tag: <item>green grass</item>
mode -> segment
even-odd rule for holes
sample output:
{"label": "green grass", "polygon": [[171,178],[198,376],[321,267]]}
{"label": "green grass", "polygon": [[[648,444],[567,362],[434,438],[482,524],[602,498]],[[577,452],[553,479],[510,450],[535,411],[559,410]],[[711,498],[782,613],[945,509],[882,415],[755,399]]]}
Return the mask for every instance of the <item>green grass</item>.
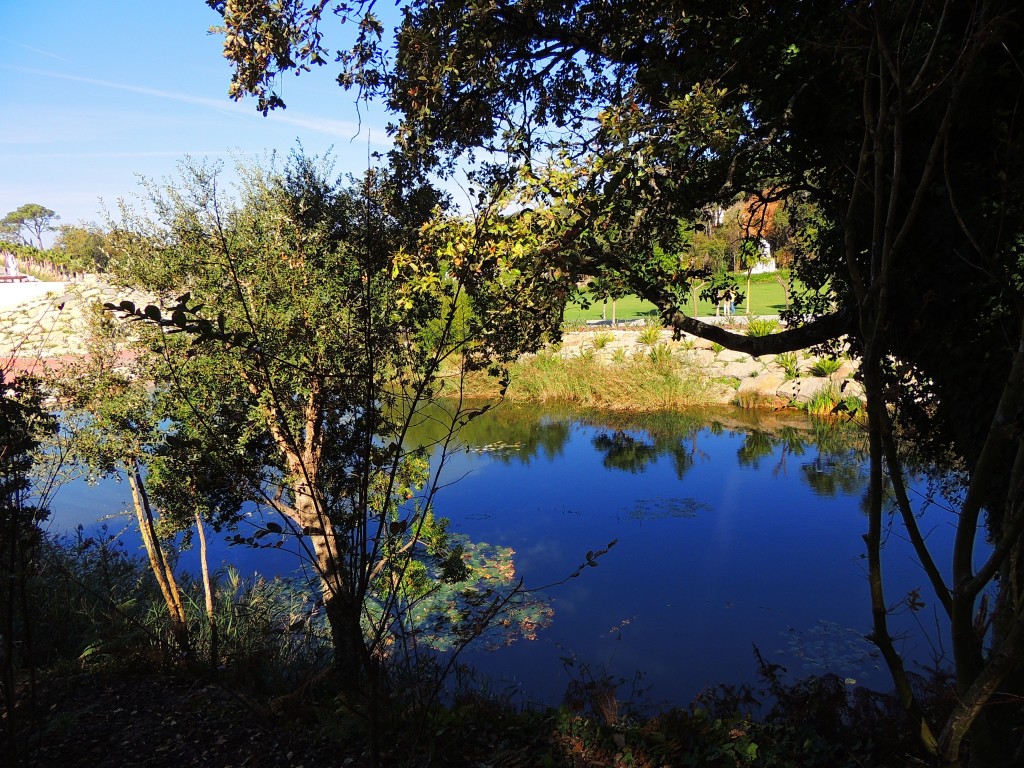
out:
{"label": "green grass", "polygon": [[[775,315],[785,309],[785,301],[783,288],[775,279],[774,275],[758,275],[752,279],[750,294],[750,315]],[[616,321],[640,319],[656,319],[657,311],[653,304],[634,295],[630,295],[616,301],[615,306]],[[588,309],[584,309],[577,303],[571,303],[566,307],[565,322],[570,325],[582,324],[588,321],[602,319],[602,308],[606,319],[612,320],[612,304],[603,305],[600,300],[595,300]],[[698,316],[715,316],[715,307],[711,303],[698,300]],[[734,274],[742,292],[746,292],[746,277],[744,273]],[[747,315],[747,300],[737,305],[736,315]],[[688,302],[686,307],[687,313],[692,312],[692,305]]]}
{"label": "green grass", "polygon": [[[603,364],[587,356],[564,359],[543,353],[510,365],[511,383],[505,395],[511,401],[534,402],[558,402],[596,408],[645,411],[692,407],[706,402],[706,393],[711,382],[703,375],[672,355],[668,345],[657,345],[646,353],[629,356],[621,355],[614,365]],[[480,372],[473,372],[464,381],[464,394],[468,397],[493,397],[497,388],[496,380]]]}

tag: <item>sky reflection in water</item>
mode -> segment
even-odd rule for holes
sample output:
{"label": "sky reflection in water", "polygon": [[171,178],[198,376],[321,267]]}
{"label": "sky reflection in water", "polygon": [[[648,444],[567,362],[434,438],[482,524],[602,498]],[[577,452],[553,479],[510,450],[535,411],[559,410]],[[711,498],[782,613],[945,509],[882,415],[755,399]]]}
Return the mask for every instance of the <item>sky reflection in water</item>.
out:
{"label": "sky reflection in water", "polygon": [[[475,651],[466,656],[496,692],[515,692],[533,701],[558,704],[570,678],[563,659],[574,658],[593,673],[638,680],[645,703],[686,703],[706,685],[751,680],[756,672],[752,646],[798,675],[832,672],[866,686],[889,689],[889,678],[859,635],[870,628],[870,609],[863,556],[866,519],[860,510],[867,479],[861,456],[850,446],[815,444],[805,421],[778,432],[752,429],[732,414],[715,421],[679,415],[634,421],[622,416],[581,416],[503,407],[471,423],[461,436],[465,447],[448,457],[443,479],[455,482],[437,495],[435,509],[470,539],[515,549],[515,567],[530,588],[561,582],[583,562],[587,552],[618,544],[578,577],[547,591],[555,620],[536,637],[493,652]],[[96,488],[77,486],[62,490],[54,502],[53,527],[65,530],[95,521],[98,509],[113,511],[127,501],[127,489],[108,482]],[[890,534],[884,553],[889,604],[927,583],[908,545]],[[243,574],[292,572],[295,560],[286,552],[229,548],[220,542],[210,557],[236,562]],[[894,632],[914,630],[903,647],[912,659],[927,663],[933,654],[918,625],[936,626],[934,605],[893,617]],[[942,552],[952,536],[949,514],[933,507],[923,527]],[[193,570],[194,553],[184,553],[181,566]]]}

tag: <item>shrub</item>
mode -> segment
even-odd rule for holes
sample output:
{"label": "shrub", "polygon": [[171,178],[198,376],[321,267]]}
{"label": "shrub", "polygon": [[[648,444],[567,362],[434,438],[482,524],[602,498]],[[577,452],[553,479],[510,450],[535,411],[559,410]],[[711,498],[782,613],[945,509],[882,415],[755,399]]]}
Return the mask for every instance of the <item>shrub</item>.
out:
{"label": "shrub", "polygon": [[594,334],[592,338],[592,347],[597,350],[604,349],[610,342],[614,340],[614,334],[609,331],[601,331]]}
{"label": "shrub", "polygon": [[810,369],[813,375],[819,377],[827,377],[838,371],[842,364],[841,360],[834,358],[819,358]]}
{"label": "shrub", "polygon": [[716,356],[724,350],[724,345],[714,342],[711,346],[712,351]]}
{"label": "shrub", "polygon": [[799,363],[796,353],[792,352],[786,352],[776,356],[774,361],[778,366],[782,368],[785,373],[787,379],[795,379],[799,373]]}
{"label": "shrub", "polygon": [[648,354],[648,358],[655,367],[660,368],[670,365],[673,359],[671,349],[665,344],[658,344],[651,348]]}
{"label": "shrub", "polygon": [[747,324],[747,335],[753,337],[761,337],[770,335],[778,329],[779,325],[779,320],[772,318],[750,318]]}
{"label": "shrub", "polygon": [[649,346],[657,344],[661,339],[662,325],[654,323],[648,323],[640,332],[638,336],[638,343]]}

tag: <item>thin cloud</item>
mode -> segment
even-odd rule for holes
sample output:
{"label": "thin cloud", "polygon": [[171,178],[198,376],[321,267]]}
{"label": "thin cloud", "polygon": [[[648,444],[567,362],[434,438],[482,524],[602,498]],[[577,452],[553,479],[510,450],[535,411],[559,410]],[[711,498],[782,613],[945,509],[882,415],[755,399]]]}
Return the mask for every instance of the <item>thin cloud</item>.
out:
{"label": "thin cloud", "polygon": [[0,154],[1,159],[96,159],[167,157],[180,158],[188,155],[199,156],[218,156],[231,154],[224,150],[180,150],[176,151],[166,150],[159,151],[109,152],[76,152],[16,153]]}
{"label": "thin cloud", "polygon": [[[195,105],[245,119],[261,119],[253,111],[227,99],[217,99],[93,78],[35,69],[16,67],[6,67],[29,74],[81,83]],[[367,135],[367,128],[350,121],[276,112],[270,119],[307,130],[349,140]],[[369,132],[371,145],[389,147],[390,140],[378,138],[386,136],[385,131]]]}
{"label": "thin cloud", "polygon": [[225,113],[237,113],[237,109],[232,109],[230,103],[224,100],[167,91],[117,82],[36,69],[16,67],[9,68],[29,74],[74,82],[78,82],[111,89],[151,96],[162,99],[187,103],[212,109]]}
{"label": "thin cloud", "polygon": [[74,65],[75,62],[56,54],[5,38],[0,37],[0,42],[7,43],[59,61]]}

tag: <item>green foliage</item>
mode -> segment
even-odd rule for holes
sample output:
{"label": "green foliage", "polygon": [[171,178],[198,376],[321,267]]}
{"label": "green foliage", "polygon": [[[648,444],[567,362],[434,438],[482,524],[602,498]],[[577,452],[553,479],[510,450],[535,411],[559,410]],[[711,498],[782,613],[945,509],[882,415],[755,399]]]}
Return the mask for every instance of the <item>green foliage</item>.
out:
{"label": "green foliage", "polygon": [[600,350],[604,348],[615,339],[614,333],[607,331],[600,331],[595,333],[591,339],[591,343],[594,349]]}
{"label": "green foliage", "polygon": [[779,320],[772,318],[763,318],[753,317],[748,320],[746,326],[746,332],[748,336],[761,337],[770,335],[776,332],[779,327]]}
{"label": "green foliage", "polygon": [[787,380],[791,380],[797,378],[799,374],[799,361],[796,352],[786,352],[776,356],[774,362],[783,369]]}
{"label": "green foliage", "polygon": [[97,228],[67,225],[61,225],[58,231],[58,235],[51,250],[47,252],[57,262],[77,272],[105,272],[109,259],[106,234]]}
{"label": "green foliage", "polygon": [[663,327],[657,323],[647,323],[644,327],[638,334],[637,339],[640,344],[652,347],[661,340]]}
{"label": "green foliage", "polygon": [[823,357],[815,361],[815,363],[811,366],[810,371],[815,377],[827,377],[837,372],[843,366],[843,361],[837,358]]}

